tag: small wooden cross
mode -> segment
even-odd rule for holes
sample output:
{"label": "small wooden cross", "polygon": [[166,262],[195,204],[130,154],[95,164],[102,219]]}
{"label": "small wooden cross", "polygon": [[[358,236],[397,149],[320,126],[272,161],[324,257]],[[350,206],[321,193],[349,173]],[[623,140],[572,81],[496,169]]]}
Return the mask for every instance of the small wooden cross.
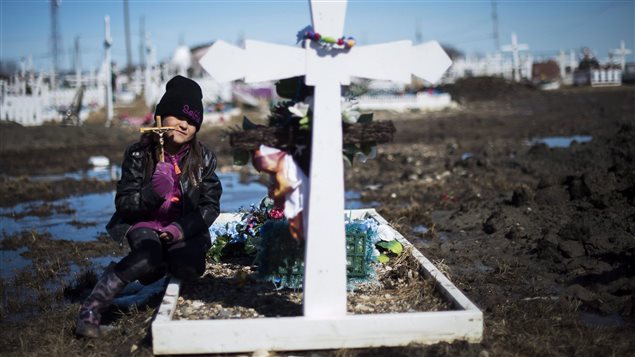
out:
{"label": "small wooden cross", "polygon": [[161,126],[161,117],[156,115],[156,127],[140,128],[140,132],[143,133],[147,132],[151,132],[155,133],[159,135],[160,149],[161,147],[160,156],[160,162],[164,162],[164,143],[163,134],[171,130],[175,130],[177,128],[174,126]]}

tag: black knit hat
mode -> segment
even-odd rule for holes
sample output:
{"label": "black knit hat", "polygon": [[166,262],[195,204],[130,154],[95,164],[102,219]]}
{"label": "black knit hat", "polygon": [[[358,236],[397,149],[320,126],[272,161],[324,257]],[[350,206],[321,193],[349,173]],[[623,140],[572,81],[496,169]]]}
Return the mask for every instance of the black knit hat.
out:
{"label": "black knit hat", "polygon": [[195,124],[197,132],[199,130],[203,119],[202,91],[199,85],[194,80],[178,75],[168,81],[166,85],[166,91],[156,107],[155,114],[163,118],[170,115],[182,119],[186,119]]}

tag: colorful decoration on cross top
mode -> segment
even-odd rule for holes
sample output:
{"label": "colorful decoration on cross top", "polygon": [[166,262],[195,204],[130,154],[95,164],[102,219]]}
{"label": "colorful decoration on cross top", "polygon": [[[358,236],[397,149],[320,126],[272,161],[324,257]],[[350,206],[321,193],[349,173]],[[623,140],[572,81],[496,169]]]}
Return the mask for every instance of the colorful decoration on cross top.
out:
{"label": "colorful decoration on cross top", "polygon": [[345,49],[349,49],[353,47],[357,41],[352,37],[347,37],[343,36],[339,38],[324,36],[316,32],[310,31],[306,31],[303,38],[318,42],[321,46],[328,47],[332,47]]}

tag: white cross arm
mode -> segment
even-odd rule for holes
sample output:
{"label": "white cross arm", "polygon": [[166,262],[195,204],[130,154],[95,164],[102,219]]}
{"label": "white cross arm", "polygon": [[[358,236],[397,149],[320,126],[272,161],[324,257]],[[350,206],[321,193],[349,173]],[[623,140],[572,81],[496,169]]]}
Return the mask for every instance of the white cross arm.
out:
{"label": "white cross arm", "polygon": [[251,40],[245,40],[245,50],[220,40],[214,43],[200,61],[201,66],[216,80],[220,82],[226,82],[244,78],[247,83],[281,79],[302,75],[306,72],[305,51],[300,48],[274,44]]}
{"label": "white cross arm", "polygon": [[629,49],[615,49],[610,53],[617,55],[627,55],[632,53],[633,52]]}
{"label": "white cross arm", "polygon": [[417,46],[412,46],[411,41],[397,41],[397,42],[352,48],[345,57],[348,62],[348,72],[350,76],[382,80],[390,80],[405,83],[409,83],[413,74],[431,83],[437,82],[452,62],[440,45],[435,41],[428,42]]}
{"label": "white cross arm", "polygon": [[436,83],[442,76],[452,63],[452,61],[437,41],[430,41],[413,47],[412,66],[412,73],[416,76],[430,83]]}

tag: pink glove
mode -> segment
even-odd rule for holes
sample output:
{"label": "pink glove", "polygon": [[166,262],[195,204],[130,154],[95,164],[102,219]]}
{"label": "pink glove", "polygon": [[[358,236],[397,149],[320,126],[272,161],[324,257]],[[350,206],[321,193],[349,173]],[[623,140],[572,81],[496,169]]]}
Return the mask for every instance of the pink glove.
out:
{"label": "pink glove", "polygon": [[178,226],[174,224],[170,224],[162,229],[160,237],[168,241],[175,241],[182,240],[183,238],[183,234],[181,230]]}
{"label": "pink glove", "polygon": [[156,167],[154,173],[152,177],[152,184],[154,191],[162,197],[165,198],[172,192],[174,184],[174,180],[173,171],[174,173],[173,165],[168,163],[163,162],[159,162]]}

